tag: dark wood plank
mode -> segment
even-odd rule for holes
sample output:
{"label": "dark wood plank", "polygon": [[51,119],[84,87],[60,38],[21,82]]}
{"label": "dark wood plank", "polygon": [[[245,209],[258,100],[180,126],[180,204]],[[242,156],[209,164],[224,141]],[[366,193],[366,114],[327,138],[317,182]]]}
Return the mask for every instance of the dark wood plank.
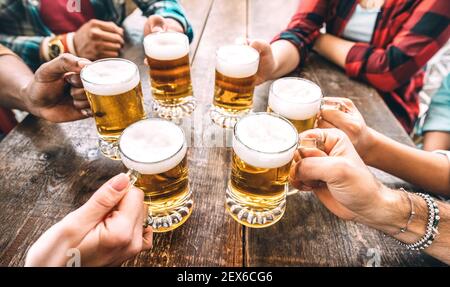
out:
{"label": "dark wood plank", "polygon": [[[275,225],[265,229],[245,229],[245,266],[364,266],[372,263],[378,253],[380,257],[379,264],[383,266],[415,266],[440,265],[441,263],[429,256],[414,252],[408,252],[398,246],[390,239],[376,231],[355,223],[343,221],[327,211],[311,193],[304,193],[288,197],[287,209],[283,219]],[[317,56],[312,56],[308,61],[307,66],[303,71],[294,73],[311,80],[319,84],[327,96],[339,96],[351,98],[365,117],[368,125],[389,136],[405,144],[412,145],[411,141],[375,90],[365,85],[348,79],[341,70]],[[250,37],[269,40],[278,32],[286,26],[297,5],[298,0],[280,0],[274,1],[250,0],[250,13],[249,25]],[[269,82],[257,88],[256,93],[256,110],[262,111],[266,110]],[[374,174],[383,182],[391,186],[400,186],[406,184],[396,178],[379,171],[373,170]],[[276,17],[272,16],[276,10]]]}

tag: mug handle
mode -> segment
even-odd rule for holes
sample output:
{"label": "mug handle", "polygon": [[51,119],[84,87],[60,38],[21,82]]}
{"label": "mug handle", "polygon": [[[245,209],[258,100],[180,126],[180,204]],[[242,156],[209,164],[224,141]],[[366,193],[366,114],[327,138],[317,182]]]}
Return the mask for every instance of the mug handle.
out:
{"label": "mug handle", "polygon": [[[323,148],[319,140],[315,138],[301,138],[300,136],[298,143],[298,148],[316,148],[322,150],[323,150]],[[299,190],[292,187],[289,187],[289,189],[286,195],[287,197],[293,195],[297,194],[299,191]]]}
{"label": "mug handle", "polygon": [[[129,169],[126,174],[129,178],[130,182],[130,184],[129,188],[135,184],[139,176],[139,174],[136,170],[130,169]],[[143,225],[144,228],[148,228],[147,227],[152,225],[153,223],[153,219],[151,215],[152,214],[148,214],[147,218],[144,220]],[[148,210],[148,203],[144,203],[147,207]]]}
{"label": "mug handle", "polygon": [[134,185],[136,182],[138,178],[139,174],[138,172],[132,169],[129,169],[126,174],[129,178],[130,182],[130,185]]}

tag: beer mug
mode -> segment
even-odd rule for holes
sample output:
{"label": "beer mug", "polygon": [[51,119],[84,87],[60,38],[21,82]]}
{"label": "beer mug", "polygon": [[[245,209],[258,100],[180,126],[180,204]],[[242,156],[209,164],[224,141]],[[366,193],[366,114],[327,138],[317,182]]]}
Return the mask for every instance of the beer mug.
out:
{"label": "beer mug", "polygon": [[297,129],[286,119],[275,113],[253,113],[244,117],[235,125],[233,138],[232,169],[230,179],[226,193],[226,209],[233,218],[240,223],[249,227],[260,228],[269,226],[281,219],[285,211],[289,172],[294,155],[299,145],[310,147],[316,147],[315,139],[303,138],[300,143]]}
{"label": "beer mug", "polygon": [[317,117],[320,113],[322,100],[323,96],[320,87],[316,84],[306,79],[294,77],[285,77],[277,80],[272,83],[270,88],[268,104],[268,111],[276,113],[288,119],[296,128],[299,133],[314,128]]}
{"label": "beer mug", "polygon": [[153,111],[157,113],[159,117],[170,119],[178,119],[184,116],[191,114],[195,108],[195,101],[193,95],[190,72],[189,53],[189,41],[187,36],[181,33],[173,32],[156,32],[145,37],[144,42],[144,47],[149,70],[153,100]]}
{"label": "beer mug", "polygon": [[188,219],[192,212],[193,202],[188,177],[187,146],[183,130],[175,124],[167,120],[156,118],[151,118],[134,123],[126,128],[119,139],[118,152],[123,164],[129,169],[128,174],[133,184],[144,192],[144,202],[148,207],[148,222],[153,228],[154,232],[164,232],[172,230],[180,226]]}
{"label": "beer mug", "polygon": [[143,97],[138,67],[133,63],[124,59],[111,58],[96,61],[91,64],[84,67],[81,72],[81,79],[89,102],[92,110],[99,136],[99,148],[102,154],[112,159],[116,159],[117,140],[124,129],[133,123],[146,118],[143,102]]}
{"label": "beer mug", "polygon": [[259,64],[259,55],[258,51],[251,47],[246,45],[228,45],[218,49],[216,57],[215,86],[213,104],[210,110],[210,116],[213,122],[225,128],[232,128],[240,118],[247,114],[251,111],[253,103],[253,96],[255,85],[256,75]]}

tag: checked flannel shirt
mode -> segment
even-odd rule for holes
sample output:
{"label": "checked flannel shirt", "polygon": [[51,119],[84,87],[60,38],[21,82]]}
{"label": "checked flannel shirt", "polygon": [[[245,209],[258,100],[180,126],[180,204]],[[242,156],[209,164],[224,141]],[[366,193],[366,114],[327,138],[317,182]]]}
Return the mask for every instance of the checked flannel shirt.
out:
{"label": "checked flannel shirt", "polygon": [[[40,0],[0,0],[0,43],[12,50],[18,55],[35,71],[41,63],[39,55],[40,44],[46,36],[51,36],[52,32],[49,29],[43,22],[40,16]],[[154,14],[172,18],[180,22],[190,40],[193,38],[193,31],[189,22],[186,17],[183,9],[177,0],[133,0],[143,13],[144,16],[149,16]],[[90,0],[97,19],[105,21],[111,21],[120,26],[125,17],[125,0]]]}
{"label": "checked flannel shirt", "polygon": [[[446,43],[450,36],[450,0],[386,0],[378,16],[374,32],[370,43],[356,43],[349,52],[346,59],[345,70],[348,76],[367,82],[378,90],[386,103],[406,130],[410,132],[419,113],[419,101],[418,94],[423,85],[424,72],[422,68],[433,55]],[[287,28],[275,37],[273,41],[280,39],[288,40],[298,48],[303,64],[316,39],[320,34],[320,28],[326,22],[326,32],[341,37],[346,25],[358,5],[358,0],[301,0],[297,10]]]}

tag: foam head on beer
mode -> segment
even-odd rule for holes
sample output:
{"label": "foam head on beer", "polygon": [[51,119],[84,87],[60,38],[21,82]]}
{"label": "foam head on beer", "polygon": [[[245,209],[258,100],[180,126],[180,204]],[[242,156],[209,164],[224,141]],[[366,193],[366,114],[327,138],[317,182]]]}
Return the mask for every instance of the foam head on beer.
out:
{"label": "foam head on beer", "polygon": [[146,55],[151,58],[158,60],[172,60],[181,58],[185,56],[189,53],[189,42],[187,36],[181,33],[171,32],[163,32],[151,34],[145,37],[144,42],[144,47]]}
{"label": "foam head on beer", "polygon": [[249,46],[245,45],[227,45],[229,46],[224,46],[218,49],[217,54],[216,70],[223,75],[228,77],[235,78],[244,78],[252,76],[256,74],[258,68],[259,62],[259,53],[253,48]]}
{"label": "foam head on beer", "polygon": [[136,65],[129,61],[121,59],[105,59],[103,60],[97,61],[83,68],[81,76],[85,90],[90,93],[100,96],[109,96],[121,94],[129,91],[135,88],[139,84],[140,80],[138,69]]}
{"label": "foam head on beer", "polygon": [[241,119],[235,126],[235,136],[233,139],[233,149],[237,156],[245,162],[250,165],[261,168],[276,168],[288,164],[292,159],[297,146],[298,136],[296,129],[286,120],[272,114],[266,113],[260,113],[247,116]]}
{"label": "foam head on beer", "polygon": [[291,120],[305,120],[314,117],[319,113],[322,95],[320,87],[310,81],[299,78],[282,78],[275,81],[272,85],[269,100],[269,106],[271,110]]}
{"label": "foam head on beer", "polygon": [[147,119],[135,123],[127,128],[120,137],[119,148],[122,156],[122,161],[127,168],[135,170],[141,174],[157,174],[165,172],[177,166],[182,161],[186,154],[187,148],[183,131],[173,123],[168,121],[157,119]]}

